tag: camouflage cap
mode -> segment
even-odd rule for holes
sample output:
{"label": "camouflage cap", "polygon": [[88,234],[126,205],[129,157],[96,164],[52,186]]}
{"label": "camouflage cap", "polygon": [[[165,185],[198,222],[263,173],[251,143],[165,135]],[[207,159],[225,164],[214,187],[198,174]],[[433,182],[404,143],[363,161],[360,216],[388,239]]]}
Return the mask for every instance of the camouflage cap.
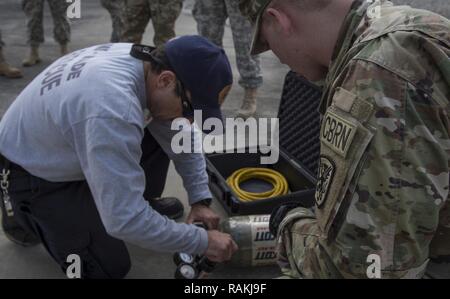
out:
{"label": "camouflage cap", "polygon": [[261,42],[260,38],[261,22],[263,13],[272,0],[240,0],[240,8],[241,12],[244,16],[248,17],[254,27],[253,38],[251,49],[251,54],[254,55],[259,54],[270,49],[267,44],[263,42]]}

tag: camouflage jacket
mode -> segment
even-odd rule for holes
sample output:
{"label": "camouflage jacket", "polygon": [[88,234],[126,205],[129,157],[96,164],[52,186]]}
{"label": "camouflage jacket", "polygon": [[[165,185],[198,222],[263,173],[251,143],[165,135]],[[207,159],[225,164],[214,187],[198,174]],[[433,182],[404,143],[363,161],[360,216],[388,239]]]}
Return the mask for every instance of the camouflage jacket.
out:
{"label": "camouflage jacket", "polygon": [[346,19],[326,81],[322,102],[321,149],[319,176],[316,192],[316,205],[314,212],[301,208],[291,211],[280,226],[278,235],[279,247],[279,261],[285,274],[290,277],[313,278],[421,278],[430,258],[448,258],[450,254],[450,221],[449,180],[450,127],[449,119],[450,79],[450,21],[438,15],[406,6],[393,6],[391,2],[383,1],[372,4],[363,3],[353,8]]}

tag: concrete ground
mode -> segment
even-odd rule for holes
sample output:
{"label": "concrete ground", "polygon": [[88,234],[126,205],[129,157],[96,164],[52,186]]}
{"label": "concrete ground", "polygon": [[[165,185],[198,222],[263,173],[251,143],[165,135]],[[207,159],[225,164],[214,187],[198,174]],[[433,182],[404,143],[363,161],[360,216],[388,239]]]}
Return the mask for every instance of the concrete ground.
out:
{"label": "concrete ground", "polygon": [[[65,278],[59,268],[49,256],[42,246],[31,248],[21,248],[9,242],[0,229],[0,278]],[[89,1],[81,0],[81,19],[71,21],[72,35],[70,51],[98,44],[109,42],[111,27],[110,17],[107,11],[102,8],[99,1]],[[28,51],[26,43],[26,28],[25,17],[21,9],[20,1],[10,0],[1,0],[0,5],[0,28],[6,46],[4,50],[8,60],[12,65],[19,66]],[[44,62],[32,68],[23,68],[24,79],[12,80],[0,77],[0,115],[2,115],[20,92],[31,80],[51,63],[58,55],[58,47],[52,36],[53,25],[48,7],[45,9],[45,37],[46,41],[41,48],[41,57]],[[262,59],[262,64],[265,83],[260,92],[259,100],[258,115],[266,117],[276,115],[284,77],[288,69],[280,64],[272,54],[263,54]],[[128,278],[172,278],[175,270],[171,254],[155,253],[129,244],[129,249],[133,266]],[[279,276],[279,272],[276,267],[245,269],[234,268],[227,266],[222,266],[211,276],[215,278],[270,278]],[[182,186],[181,179],[171,166],[164,195],[177,197],[183,200],[186,212],[190,210],[187,205],[187,196]],[[196,24],[189,12],[193,1],[187,0],[185,9],[177,22],[176,30],[178,35],[196,34]],[[243,96],[243,89],[236,83],[224,106],[224,114],[231,117],[239,107]],[[236,67],[231,31],[227,28],[224,41],[225,48],[230,57],[235,75],[235,83],[239,79]],[[153,28],[149,24],[144,40],[144,44],[152,44]],[[224,217],[225,213],[219,204],[215,202],[212,207]]]}

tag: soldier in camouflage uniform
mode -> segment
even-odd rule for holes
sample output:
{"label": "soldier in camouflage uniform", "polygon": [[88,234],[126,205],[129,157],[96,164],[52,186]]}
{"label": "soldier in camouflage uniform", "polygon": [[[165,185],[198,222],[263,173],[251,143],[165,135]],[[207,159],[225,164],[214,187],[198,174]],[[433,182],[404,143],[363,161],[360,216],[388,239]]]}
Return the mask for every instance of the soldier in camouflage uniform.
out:
{"label": "soldier in camouflage uniform", "polygon": [[[28,19],[27,25],[28,33],[28,42],[30,46],[30,55],[23,61],[23,65],[27,67],[39,63],[41,60],[39,56],[39,45],[44,42],[43,14],[44,10],[44,0],[22,0],[22,7]],[[67,52],[67,45],[70,40],[70,26],[67,17],[67,10],[68,4],[66,1],[58,0],[47,0],[52,15],[54,26],[54,38],[60,45],[60,52],[63,57]]]}
{"label": "soldier in camouflage uniform", "polygon": [[101,0],[101,3],[104,8],[107,9],[111,16],[113,29],[110,41],[114,43],[119,42],[124,30],[125,24],[124,25],[125,19],[125,12],[126,8],[125,4],[125,0]]}
{"label": "soldier in camouflage uniform", "polygon": [[223,48],[223,41],[225,25],[227,18],[229,18],[235,47],[237,65],[241,78],[238,83],[245,89],[244,99],[241,107],[238,112],[239,117],[247,118],[251,116],[256,112],[257,96],[257,89],[262,85],[263,81],[261,73],[259,55],[250,55],[250,50],[252,35],[250,22],[243,16],[239,10],[239,0],[196,0],[193,12],[194,19],[196,20],[199,34],[207,38],[219,46]]}
{"label": "soldier in camouflage uniform", "polygon": [[22,74],[20,70],[9,65],[6,61],[3,54],[3,48],[4,44],[2,40],[1,31],[0,32],[0,76],[4,76],[8,78],[21,78]]}
{"label": "soldier in camouflage uniform", "polygon": [[141,43],[145,29],[150,19],[151,19],[154,29],[154,45],[159,47],[175,36],[175,24],[177,19],[181,13],[183,2],[182,0],[126,0],[126,24],[121,41],[136,43]]}
{"label": "soldier in camouflage uniform", "polygon": [[[326,78],[320,111],[323,115],[320,134],[321,148],[319,175],[316,191],[316,204],[313,210],[301,207],[290,210],[278,226],[279,261],[285,276],[299,278],[422,278],[430,260],[449,260],[450,254],[449,158],[450,150],[449,102],[450,94],[450,21],[434,13],[405,6],[393,6],[389,1],[315,0],[243,0],[241,8],[258,25],[253,51],[257,53],[271,48],[280,59],[297,71],[309,70],[308,78],[316,81],[325,65]],[[312,13],[324,27],[312,26],[303,27],[315,31],[298,33],[294,28],[300,28],[298,22],[305,26],[313,19],[304,17]],[[341,28],[334,36],[320,33],[333,31],[326,26]],[[308,52],[309,47],[314,48],[316,42],[326,48]],[[331,15],[336,18],[325,23],[320,17]],[[294,34],[300,34],[306,38],[295,41]],[[291,55],[291,49],[296,49],[297,57]],[[305,53],[317,53],[304,58]]]}

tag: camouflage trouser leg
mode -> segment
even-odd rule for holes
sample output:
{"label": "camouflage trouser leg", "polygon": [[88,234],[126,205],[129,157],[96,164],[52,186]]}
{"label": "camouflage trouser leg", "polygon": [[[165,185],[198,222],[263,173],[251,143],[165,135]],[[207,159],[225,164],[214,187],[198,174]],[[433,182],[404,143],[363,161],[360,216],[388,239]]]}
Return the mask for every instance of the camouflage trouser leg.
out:
{"label": "camouflage trouser leg", "polygon": [[67,16],[67,10],[68,4],[66,1],[56,0],[48,0],[49,5],[53,20],[54,28],[53,32],[54,34],[54,38],[58,43],[62,45],[67,44],[70,40],[70,25]]}
{"label": "camouflage trouser leg", "polygon": [[206,37],[219,46],[223,45],[224,28],[226,19],[229,18],[232,31],[238,69],[241,77],[239,83],[243,88],[256,88],[260,86],[263,80],[261,75],[260,62],[259,57],[250,55],[250,50],[252,38],[252,28],[250,23],[241,13],[239,9],[239,1],[235,0],[196,0],[195,6],[193,12],[194,17],[197,22],[199,34]]}
{"label": "camouflage trouser leg", "polygon": [[113,42],[119,42],[124,30],[125,14],[125,0],[101,0],[101,3],[104,8],[108,10],[108,11],[111,16],[113,29],[110,41]]}
{"label": "camouflage trouser leg", "polygon": [[223,40],[225,24],[226,20],[228,17],[224,0],[196,0],[195,5],[193,11],[193,16],[197,23],[197,28],[200,35],[208,39],[212,42],[218,46],[223,47]]}
{"label": "camouflage trouser leg", "polygon": [[154,29],[154,42],[155,46],[159,46],[165,44],[169,40],[176,36],[175,29],[175,24],[182,10],[183,0],[149,0],[150,11],[151,13],[151,18]]}
{"label": "camouflage trouser leg", "polygon": [[238,84],[245,88],[257,88],[262,85],[263,79],[261,74],[260,61],[259,56],[254,56],[250,55],[250,51],[252,40],[252,27],[248,19],[241,14],[239,7],[239,1],[233,0],[225,0],[226,5],[233,37],[233,40],[236,53],[237,66],[241,77]]}
{"label": "camouflage trouser leg", "polygon": [[[22,7],[28,19],[27,27],[28,29],[28,42],[30,46],[38,46],[44,42],[43,16],[44,0],[22,0]],[[48,1],[53,19],[54,27],[54,37],[57,42],[61,44],[67,44],[70,40],[70,26],[66,15],[67,5],[68,5],[65,1],[55,0],[48,0]]]}
{"label": "camouflage trouser leg", "polygon": [[147,25],[150,19],[150,11],[149,4],[148,0],[125,0],[125,25],[124,29],[122,33],[121,41],[126,42],[137,43],[141,43],[144,32]]}
{"label": "camouflage trouser leg", "polygon": [[39,46],[40,44],[44,42],[43,23],[43,10],[44,0],[22,0],[22,7],[27,17],[28,44],[33,47]]}

